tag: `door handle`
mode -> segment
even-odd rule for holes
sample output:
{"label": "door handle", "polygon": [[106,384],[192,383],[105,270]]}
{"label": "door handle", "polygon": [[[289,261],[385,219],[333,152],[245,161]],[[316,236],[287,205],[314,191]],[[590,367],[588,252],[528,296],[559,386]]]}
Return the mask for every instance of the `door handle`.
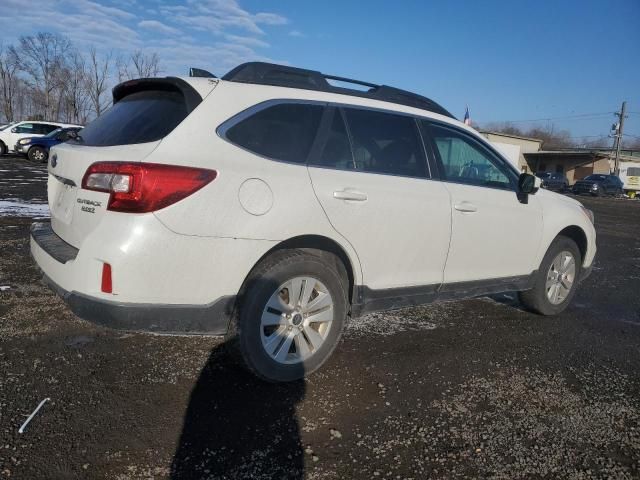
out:
{"label": "door handle", "polygon": [[344,190],[340,191],[334,191],[332,196],[336,199],[355,201],[366,201],[368,198],[366,194],[361,192],[348,190]]}
{"label": "door handle", "polygon": [[455,206],[454,207],[457,211],[469,213],[476,212],[478,210],[476,206],[468,202],[462,202],[458,204],[453,205]]}

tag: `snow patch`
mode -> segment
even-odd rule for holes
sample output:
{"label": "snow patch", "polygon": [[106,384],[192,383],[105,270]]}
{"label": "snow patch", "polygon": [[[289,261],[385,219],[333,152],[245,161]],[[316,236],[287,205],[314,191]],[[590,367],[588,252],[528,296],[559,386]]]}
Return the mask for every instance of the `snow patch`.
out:
{"label": "snow patch", "polygon": [[0,216],[11,216],[30,217],[39,218],[44,217],[46,218],[50,217],[50,211],[47,203],[26,203],[17,201],[5,200],[0,200]]}

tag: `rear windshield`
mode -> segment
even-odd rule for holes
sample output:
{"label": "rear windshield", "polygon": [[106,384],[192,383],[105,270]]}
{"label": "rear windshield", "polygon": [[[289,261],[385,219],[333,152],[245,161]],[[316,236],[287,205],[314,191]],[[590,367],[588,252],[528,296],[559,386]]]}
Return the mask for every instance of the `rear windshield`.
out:
{"label": "rear windshield", "polygon": [[585,180],[599,181],[603,181],[606,180],[606,176],[604,175],[590,175],[585,178]]}
{"label": "rear windshield", "polygon": [[188,114],[187,108],[183,95],[178,92],[148,90],[131,94],[120,100],[82,130],[79,142],[85,145],[94,146],[109,146],[135,144],[156,141],[163,138],[175,128]]}
{"label": "rear windshield", "polygon": [[629,167],[627,172],[627,176],[640,176],[640,167]]}

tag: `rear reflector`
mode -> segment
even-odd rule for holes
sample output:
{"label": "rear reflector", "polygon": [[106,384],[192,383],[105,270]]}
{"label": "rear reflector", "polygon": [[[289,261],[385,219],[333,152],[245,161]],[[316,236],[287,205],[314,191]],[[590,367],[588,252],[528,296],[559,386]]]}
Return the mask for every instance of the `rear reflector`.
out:
{"label": "rear reflector", "polygon": [[105,293],[112,293],[112,282],[111,265],[107,263],[103,263],[102,273],[101,286],[101,291]]}
{"label": "rear reflector", "polygon": [[144,163],[109,162],[99,162],[91,165],[87,170],[82,181],[82,188],[85,189],[110,193],[107,209],[113,211],[136,213],[143,213],[155,211],[164,208],[185,198],[205,186],[216,178],[217,172],[213,170],[162,164]]}

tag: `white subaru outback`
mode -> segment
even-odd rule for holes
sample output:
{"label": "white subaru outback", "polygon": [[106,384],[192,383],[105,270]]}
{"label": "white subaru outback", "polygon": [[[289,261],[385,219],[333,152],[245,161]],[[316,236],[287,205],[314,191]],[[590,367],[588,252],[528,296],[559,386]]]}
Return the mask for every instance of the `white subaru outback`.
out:
{"label": "white subaru outback", "polygon": [[[54,147],[49,162],[48,196],[52,222],[32,225],[31,250],[47,281],[80,317],[118,329],[229,335],[249,370],[269,381],[290,381],[318,369],[338,344],[347,316],[503,291],[519,291],[523,306],[545,315],[558,314],[568,306],[580,281],[589,274],[596,250],[593,214],[576,201],[539,188],[539,179],[518,172],[474,130],[457,121],[437,103],[411,92],[262,62],[238,66],[221,79],[203,77],[142,79],[124,82],[113,89],[113,106],[81,132],[77,140]],[[335,80],[363,85],[367,91],[335,86]]]}

